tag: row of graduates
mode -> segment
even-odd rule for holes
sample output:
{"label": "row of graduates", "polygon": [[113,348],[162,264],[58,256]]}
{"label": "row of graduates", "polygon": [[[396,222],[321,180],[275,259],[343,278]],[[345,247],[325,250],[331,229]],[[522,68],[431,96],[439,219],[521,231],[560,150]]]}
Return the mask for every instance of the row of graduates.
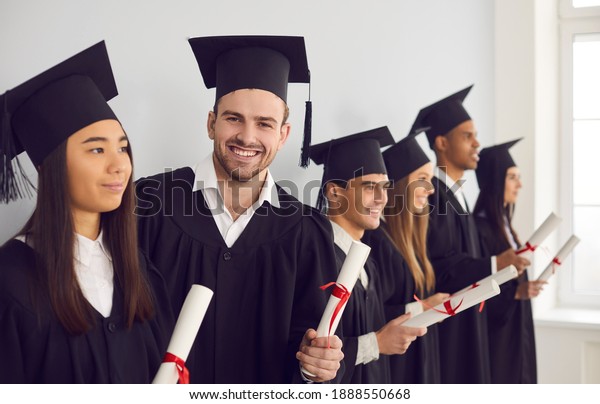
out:
{"label": "row of graduates", "polygon": [[[132,182],[132,147],[120,121],[106,102],[118,94],[103,41],[3,94],[0,195],[5,203],[27,196],[30,183],[16,156],[26,151],[38,172],[36,209],[23,229],[0,249],[0,382],[101,383],[150,383],[163,359],[176,317],[192,284],[203,284],[215,292],[186,364],[194,383],[267,383],[336,381],[358,383],[536,381],[529,297],[537,293],[539,285],[528,282],[523,269],[528,263],[513,252],[519,242],[510,224],[514,199],[506,202],[504,189],[511,179],[513,198],[520,185],[507,145],[482,151],[479,165],[481,238],[457,186],[463,171],[478,166],[475,125],[461,105],[468,89],[422,110],[408,137],[381,154],[380,147],[394,143],[387,129],[380,129],[310,147],[310,125],[306,125],[302,164],[310,157],[325,168],[319,207],[327,214],[303,204],[276,184],[268,168],[290,133],[286,102],[288,82],[310,82],[303,37],[194,37],[190,43],[207,88],[216,87],[215,108],[208,114],[207,129],[215,149],[196,165]],[[523,273],[480,313],[471,310],[426,330],[401,326],[409,315],[434,305],[449,294],[512,263]],[[315,330],[329,296],[319,286],[335,280],[349,242],[360,238],[373,249],[342,318],[339,336],[317,337]],[[432,167],[413,137],[425,127],[441,169],[431,181]],[[488,320],[497,312],[499,321]]]}
{"label": "row of graduates", "polygon": [[[439,160],[446,160],[445,170],[435,169],[415,138],[422,122],[417,121],[408,136],[396,143],[386,126],[314,146],[316,156],[311,150],[311,158],[326,166],[319,205],[332,221],[339,268],[346,257],[352,240],[360,240],[371,247],[371,253],[354,289],[342,321],[347,367],[349,361],[356,359],[354,370],[345,372],[343,382],[355,383],[536,383],[535,347],[530,299],[538,295],[544,282],[528,282],[525,268],[530,262],[514,254],[520,245],[509,221],[521,183],[518,170],[508,150],[517,140],[483,149],[480,158],[475,155],[477,179],[482,190],[475,206],[475,214],[471,216],[465,199],[449,182],[448,173],[460,158],[459,143],[464,143],[464,153],[473,154],[478,148],[473,121],[453,121],[449,132],[429,138]],[[485,312],[475,307],[423,330],[402,326],[408,314],[417,315],[447,300],[450,294],[439,291],[458,291],[492,274],[507,258],[519,268],[519,277],[503,285],[501,295],[488,300]],[[497,227],[485,207],[490,201],[502,208],[501,223]],[[463,99],[456,94],[435,104],[432,108],[445,109],[449,103],[461,104]],[[436,138],[441,142],[454,143],[454,148],[435,147]],[[358,348],[346,343],[352,336],[359,336]],[[440,265],[443,260],[450,260],[459,266]],[[474,265],[470,273],[459,265]],[[370,349],[369,334],[376,340]],[[379,148],[392,145],[382,153]],[[341,155],[348,158],[343,160],[333,157]]]}

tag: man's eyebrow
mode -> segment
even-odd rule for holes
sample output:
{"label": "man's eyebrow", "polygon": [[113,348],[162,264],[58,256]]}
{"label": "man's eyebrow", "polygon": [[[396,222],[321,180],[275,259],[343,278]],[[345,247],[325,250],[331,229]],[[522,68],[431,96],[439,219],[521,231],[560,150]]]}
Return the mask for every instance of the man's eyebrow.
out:
{"label": "man's eyebrow", "polygon": [[279,123],[278,122],[275,118],[266,116],[258,116],[254,119],[257,121],[261,121],[262,122],[267,121],[275,123]]}
{"label": "man's eyebrow", "polygon": [[241,118],[243,118],[243,115],[240,113],[234,111],[228,110],[226,110],[222,112],[221,115],[230,115],[235,116]]}

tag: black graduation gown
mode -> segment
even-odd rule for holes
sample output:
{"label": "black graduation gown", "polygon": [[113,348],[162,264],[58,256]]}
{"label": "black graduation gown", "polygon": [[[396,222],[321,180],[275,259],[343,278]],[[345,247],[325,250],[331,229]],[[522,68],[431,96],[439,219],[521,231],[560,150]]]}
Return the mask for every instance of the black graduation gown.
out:
{"label": "black graduation gown", "polygon": [[[436,192],[428,198],[431,208],[427,243],[429,254],[436,276],[436,291],[453,293],[491,274],[491,257],[483,257],[477,229],[472,215],[465,212],[453,193],[443,181],[435,177],[431,180]],[[441,375],[442,383],[491,383],[489,361],[486,310],[480,313],[477,307],[473,307],[439,324],[439,336]]]}
{"label": "black graduation gown", "polygon": [[[384,232],[386,224],[383,222],[377,230],[366,231],[362,241],[371,247],[371,256],[375,261],[382,278],[382,283],[386,286],[383,297],[387,322],[405,313],[405,305],[414,301],[414,294],[416,293],[414,280],[401,254]],[[427,334],[415,340],[404,355],[394,355],[390,357],[391,381],[396,384],[420,384],[425,383],[429,384],[440,383],[440,364],[438,342],[438,328],[436,323],[428,328]],[[429,297],[426,292],[424,298]]]}
{"label": "black graduation gown", "polygon": [[[531,300],[518,300],[514,298],[519,283],[528,281],[526,270],[519,278],[507,282],[501,286],[501,294],[489,300],[486,304],[488,319],[488,327],[492,383],[537,383],[537,377],[535,342]],[[504,238],[495,233],[486,217],[476,216],[476,221],[481,237],[483,247],[487,254],[495,255],[511,247]]]}
{"label": "black graduation gown", "polygon": [[315,210],[305,205],[278,187],[280,209],[266,202],[257,210],[245,229],[231,248],[227,247],[205,202],[201,191],[193,192],[194,172],[187,166],[172,172],[142,179],[137,182],[139,236],[141,246],[164,276],[172,301],[174,312],[178,313],[192,284],[201,284],[213,290],[214,294],[187,362],[192,383],[281,383],[299,380],[299,364],[294,355],[307,328],[317,328],[330,292],[324,292],[318,287],[337,278],[331,223]]}
{"label": "black graduation gown", "polygon": [[[123,293],[115,277],[112,313],[107,319],[93,309],[97,323],[93,329],[81,336],[72,336],[63,327],[53,313],[46,293],[35,289],[32,279],[35,266],[34,251],[26,244],[17,240],[9,240],[0,250],[0,383],[150,383],[158,370],[166,349],[173,322],[170,307],[163,305],[168,299],[163,279],[158,272],[141,257],[142,268],[147,275],[153,290],[156,315],[150,320],[142,323],[135,321],[131,329],[126,328],[123,312]],[[35,293],[35,304],[30,298]]]}
{"label": "black graduation gown", "polygon": [[[389,357],[385,355],[380,355],[378,360],[365,364],[355,365],[358,349],[358,337],[378,330],[386,324],[382,301],[380,299],[380,280],[373,260],[369,257],[364,267],[369,279],[367,290],[358,279],[344,310],[340,324],[343,336],[343,346],[345,369],[341,382],[356,384],[379,384],[390,383]],[[338,270],[342,268],[346,255],[336,244],[335,248],[337,265]]]}

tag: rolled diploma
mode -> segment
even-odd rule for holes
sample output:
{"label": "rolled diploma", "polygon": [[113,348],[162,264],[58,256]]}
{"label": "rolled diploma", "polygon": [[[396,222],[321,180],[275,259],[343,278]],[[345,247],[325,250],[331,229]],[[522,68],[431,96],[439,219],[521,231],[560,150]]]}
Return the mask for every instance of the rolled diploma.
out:
{"label": "rolled diploma", "polygon": [[[470,289],[464,293],[451,296],[449,300],[453,309],[454,307],[457,314],[478,304],[500,293],[500,288],[495,280],[491,279],[482,283],[478,286]],[[406,321],[402,325],[410,327],[428,327],[451,316],[447,314],[440,313],[433,309],[430,309]],[[441,311],[447,311],[443,303],[434,308]],[[461,306],[456,308],[459,304]]]}
{"label": "rolled diploma", "polygon": [[[203,285],[193,284],[186,297],[175,326],[167,351],[185,361],[191,349],[204,317],[213,295],[213,291]],[[168,363],[162,363],[152,383],[155,384],[177,384],[179,376],[175,363],[170,362]]]}
{"label": "rolled diploma", "polygon": [[[371,248],[363,243],[353,240],[337,278],[336,283],[342,285],[350,292],[351,292],[359,276],[360,271],[364,266],[370,252]],[[331,319],[340,299],[331,294],[317,329],[317,337],[329,336],[335,333],[346,304],[339,311],[336,318],[331,326],[331,334],[330,331],[330,325]],[[310,376],[316,376],[304,369],[301,371]]]}
{"label": "rolled diploma", "polygon": [[[370,252],[371,248],[363,243],[357,241],[353,241],[335,282],[342,285],[350,292],[351,292],[359,276],[360,271],[364,266]],[[330,331],[330,322],[336,307],[340,299],[332,294],[329,299],[317,329],[317,337],[328,336],[334,334],[336,330],[345,307],[345,304],[339,311]]]}
{"label": "rolled diploma", "polygon": [[[478,285],[493,279],[499,286],[507,282],[512,279],[517,278],[518,274],[517,268],[510,264],[509,266],[477,282]],[[469,286],[453,294],[453,296],[467,292],[474,288],[471,286]]]}
{"label": "rolled diploma", "polygon": [[[572,235],[562,247],[558,252],[554,258],[559,260],[561,262],[568,257],[577,244],[581,241],[576,235]],[[553,275],[553,270],[554,260],[552,260],[545,269],[540,275],[537,280],[540,281],[546,281]]]}
{"label": "rolled diploma", "polygon": [[[528,241],[531,246],[535,248],[541,244],[558,226],[562,220],[562,219],[552,212],[546,219],[538,228],[533,234]],[[530,253],[528,255],[530,257],[531,250],[527,249],[520,254]],[[519,249],[519,250],[523,250],[524,246]]]}

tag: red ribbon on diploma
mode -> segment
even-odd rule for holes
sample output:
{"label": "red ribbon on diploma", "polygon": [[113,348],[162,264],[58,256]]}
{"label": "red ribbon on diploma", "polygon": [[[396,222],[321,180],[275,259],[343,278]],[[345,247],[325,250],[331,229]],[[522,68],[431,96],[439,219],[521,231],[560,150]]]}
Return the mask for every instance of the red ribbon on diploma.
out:
{"label": "red ribbon on diploma", "polygon": [[429,309],[431,309],[442,314],[446,314],[452,316],[457,315],[456,310],[462,305],[463,301],[463,299],[461,299],[457,306],[453,308],[451,305],[451,299],[447,300],[448,301],[443,302],[444,308],[446,309],[445,311],[439,310],[434,307],[430,306],[418,298],[416,294],[413,295],[413,296],[415,300],[421,303]]}
{"label": "red ribbon on diploma", "polygon": [[177,356],[167,352],[163,359],[163,363],[175,363],[178,372],[179,378],[179,384],[189,384],[189,370],[185,366],[185,361]]}
{"label": "red ribbon on diploma", "polygon": [[534,252],[536,250],[537,246],[533,246],[528,242],[526,242],[525,247],[521,249],[516,251],[516,255],[521,254],[528,251]]}
{"label": "red ribbon on diploma", "polygon": [[351,294],[344,285],[335,282],[331,282],[320,287],[323,291],[334,285],[335,286],[331,294],[339,299],[340,299],[334,310],[333,314],[331,318],[328,333],[328,347],[330,349],[329,338],[333,324],[339,313],[349,299]]}
{"label": "red ribbon on diploma", "polygon": [[[483,310],[485,305],[485,300],[481,302],[480,301],[479,309],[480,314]],[[479,286],[480,285],[476,282],[472,284],[471,289],[473,289]]]}
{"label": "red ribbon on diploma", "polygon": [[555,257],[552,261],[552,272],[553,276],[555,274],[556,266],[558,266],[562,265],[562,263],[559,258],[560,257]]}

